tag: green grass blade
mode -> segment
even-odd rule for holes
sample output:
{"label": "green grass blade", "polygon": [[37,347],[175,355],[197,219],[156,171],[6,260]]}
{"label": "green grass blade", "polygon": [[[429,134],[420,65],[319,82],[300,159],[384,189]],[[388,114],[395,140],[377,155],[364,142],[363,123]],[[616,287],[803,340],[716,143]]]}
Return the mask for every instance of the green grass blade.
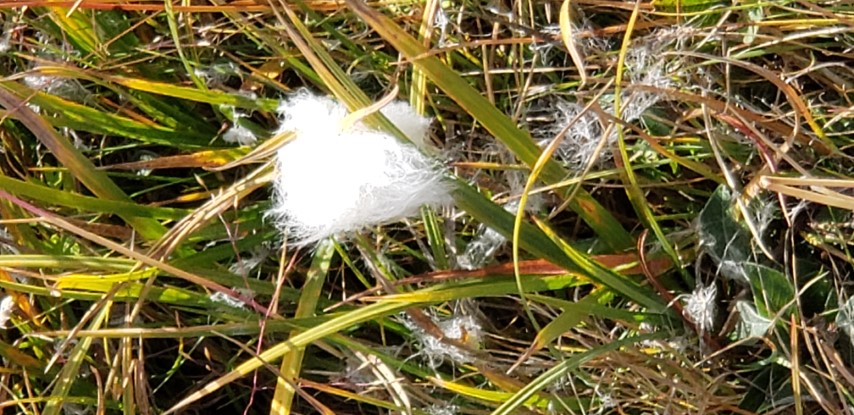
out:
{"label": "green grass blade", "polygon": [[[86,357],[94,339],[89,337],[79,339],[77,343],[72,349],[57,378],[57,382],[52,391],[50,399],[45,406],[43,413],[45,415],[59,415],[63,413],[63,407],[70,392],[72,387],[79,376],[80,367],[83,361]],[[96,313],[89,325],[89,330],[95,330],[101,327],[106,320],[110,310],[109,301],[96,303],[92,306],[100,308],[97,310],[92,310]]]}
{"label": "green grass blade", "polygon": [[[95,194],[99,197],[110,200],[132,203],[128,196],[104,173],[100,171],[67,140],[59,136],[53,128],[43,119],[26,106],[25,102],[4,88],[0,86],[0,105],[15,112],[15,117],[30,129],[33,133],[73,175]],[[144,238],[150,240],[158,238],[165,232],[165,227],[152,218],[126,215],[119,215]]]}
{"label": "green grass blade", "polygon": [[[364,3],[358,0],[347,0],[348,6],[395,48],[408,59],[434,83],[488,130],[497,139],[503,143],[523,162],[529,166],[534,166],[541,153],[540,149],[527,132],[519,129],[513,121],[499,110],[470,85],[458,74],[429,53],[427,49],[390,19],[370,8]],[[634,240],[613,216],[584,190],[580,188],[570,205],[610,248],[616,251],[634,247]],[[555,162],[551,161],[543,167],[542,178],[549,184],[560,182],[570,175]]]}
{"label": "green grass blade", "polygon": [[509,415],[514,413],[538,392],[543,389],[556,382],[573,370],[587,362],[606,353],[620,349],[622,347],[634,344],[642,341],[666,338],[670,334],[662,331],[645,335],[636,336],[612,342],[576,355],[556,365],[529,383],[522,389],[507,400],[502,405],[492,412],[492,415]]}
{"label": "green grass blade", "polygon": [[[312,263],[306,275],[306,281],[302,287],[300,298],[293,318],[299,318],[314,317],[318,301],[321,296],[324,283],[330,266],[330,262],[335,254],[334,242],[328,238],[317,245]],[[299,376],[303,360],[304,348],[300,348],[288,354],[283,358],[280,371],[283,378],[278,378],[270,413],[274,415],[278,414],[282,415],[291,413],[295,391],[292,386]],[[299,332],[295,332],[291,335],[292,339]]]}
{"label": "green grass blade", "polygon": [[49,118],[56,127],[67,127],[78,131],[132,138],[147,144],[156,144],[169,146],[195,148],[208,146],[212,137],[196,131],[166,127],[154,124],[144,123],[125,117],[108,113],[55,96],[39,92],[35,92],[17,83],[11,82],[0,82],[0,87],[13,91],[18,97],[26,97],[30,103],[37,105],[55,114]]}
{"label": "green grass blade", "polygon": [[147,206],[125,201],[112,200],[81,195],[22,181],[4,176],[0,176],[0,188],[13,194],[46,203],[97,213],[103,213],[116,214],[120,216],[147,218],[163,220],[177,220],[187,215],[190,211],[183,209],[167,208]]}
{"label": "green grass blade", "polygon": [[[658,296],[625,277],[603,267],[584,254],[569,245],[564,243],[555,235],[549,235],[527,223],[522,222],[519,233],[519,247],[537,257],[544,258],[570,272],[580,272],[595,282],[602,284],[619,294],[655,311],[663,311],[666,307]],[[512,214],[488,200],[470,186],[458,181],[455,190],[455,199],[459,207],[508,238],[512,238],[515,218]],[[556,244],[559,240],[561,245]]]}
{"label": "green grass blade", "polygon": [[276,361],[284,356],[325,337],[341,331],[358,324],[398,313],[417,304],[405,304],[381,302],[363,307],[357,312],[352,312],[318,325],[268,349],[256,357],[246,361],[225,375],[207,384],[203,388],[181,400],[163,414],[167,415],[176,412],[190,404],[204,397],[226,385],[264,366],[265,362],[270,363]]}

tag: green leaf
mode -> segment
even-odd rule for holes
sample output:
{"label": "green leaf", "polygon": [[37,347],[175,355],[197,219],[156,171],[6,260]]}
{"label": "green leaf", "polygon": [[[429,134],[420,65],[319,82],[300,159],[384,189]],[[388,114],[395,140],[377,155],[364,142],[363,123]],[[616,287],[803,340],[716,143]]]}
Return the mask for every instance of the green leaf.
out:
{"label": "green leaf", "polygon": [[134,217],[173,220],[181,219],[188,214],[189,210],[169,208],[152,207],[125,201],[118,201],[81,195],[36,184],[26,182],[0,175],[0,188],[16,195],[54,205],[63,206],[90,212],[115,214],[125,217]]}
{"label": "green leaf", "polygon": [[721,185],[715,191],[698,217],[698,230],[702,247],[719,265],[721,274],[725,277],[744,282],[748,282],[740,265],[752,259],[751,250],[751,238],[749,233],[743,225],[735,220],[735,216],[733,197],[728,187]]}
{"label": "green leaf", "polygon": [[753,306],[748,301],[737,301],[736,306],[740,319],[736,328],[736,335],[738,340],[742,340],[750,338],[757,338],[764,337],[773,324],[773,322],[759,314]]}
{"label": "green leaf", "polygon": [[795,301],[795,289],[791,281],[781,272],[770,267],[750,262],[746,262],[741,265],[750,283],[757,309],[760,315],[766,318],[783,318],[786,322],[791,314],[796,312]]}

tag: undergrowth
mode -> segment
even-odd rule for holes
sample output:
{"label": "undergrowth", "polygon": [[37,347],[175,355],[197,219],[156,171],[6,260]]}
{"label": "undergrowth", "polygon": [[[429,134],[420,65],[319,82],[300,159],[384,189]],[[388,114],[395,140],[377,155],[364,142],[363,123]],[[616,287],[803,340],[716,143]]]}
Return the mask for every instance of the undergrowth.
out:
{"label": "undergrowth", "polygon": [[852,298],[854,75],[854,7],[838,1],[729,2],[713,0],[626,2],[489,1],[193,2],[0,0],[0,173],[0,326],[0,405],[5,413],[60,414],[266,413],[555,414],[853,413],[854,305]]}

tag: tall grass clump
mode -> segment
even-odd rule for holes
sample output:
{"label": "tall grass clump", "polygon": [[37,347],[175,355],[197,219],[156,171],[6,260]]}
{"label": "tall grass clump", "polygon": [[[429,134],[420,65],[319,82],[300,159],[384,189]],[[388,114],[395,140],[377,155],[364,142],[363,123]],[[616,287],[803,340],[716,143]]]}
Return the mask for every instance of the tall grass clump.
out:
{"label": "tall grass clump", "polygon": [[490,1],[485,3],[424,1],[162,2],[94,0],[64,1],[0,1],[0,330],[0,409],[23,414],[319,413],[494,414],[751,413],[844,414],[854,409],[854,328],[852,180],[854,7],[843,2],[731,2],[708,0],[633,2]]}

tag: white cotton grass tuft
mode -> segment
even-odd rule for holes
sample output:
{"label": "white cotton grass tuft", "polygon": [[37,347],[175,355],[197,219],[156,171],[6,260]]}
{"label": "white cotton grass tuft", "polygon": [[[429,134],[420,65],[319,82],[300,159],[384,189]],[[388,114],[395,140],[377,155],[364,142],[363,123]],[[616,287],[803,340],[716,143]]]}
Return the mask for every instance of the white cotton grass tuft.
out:
{"label": "white cotton grass tuft", "polygon": [[848,336],[853,346],[854,344],[854,297],[852,297],[843,303],[840,303],[836,321],[837,326]]}
{"label": "white cotton grass tuft", "polygon": [[[439,163],[428,157],[415,146],[403,143],[390,134],[369,127],[360,121],[348,127],[343,125],[348,112],[344,106],[330,98],[301,90],[280,105],[278,111],[282,118],[280,131],[293,131],[297,137],[278,150],[276,158],[277,174],[274,184],[274,202],[270,213],[294,244],[302,245],[417,215],[423,205],[440,206],[451,202],[449,187],[443,177],[443,170]],[[415,113],[409,105],[402,102],[392,102],[380,111],[416,145],[425,147],[427,131],[430,120]]]}
{"label": "white cotton grass tuft", "polygon": [[713,283],[708,286],[698,285],[694,291],[688,295],[684,309],[684,314],[692,320],[697,327],[700,333],[709,333],[714,327],[715,318],[717,311],[716,299],[717,291],[716,285]]}

